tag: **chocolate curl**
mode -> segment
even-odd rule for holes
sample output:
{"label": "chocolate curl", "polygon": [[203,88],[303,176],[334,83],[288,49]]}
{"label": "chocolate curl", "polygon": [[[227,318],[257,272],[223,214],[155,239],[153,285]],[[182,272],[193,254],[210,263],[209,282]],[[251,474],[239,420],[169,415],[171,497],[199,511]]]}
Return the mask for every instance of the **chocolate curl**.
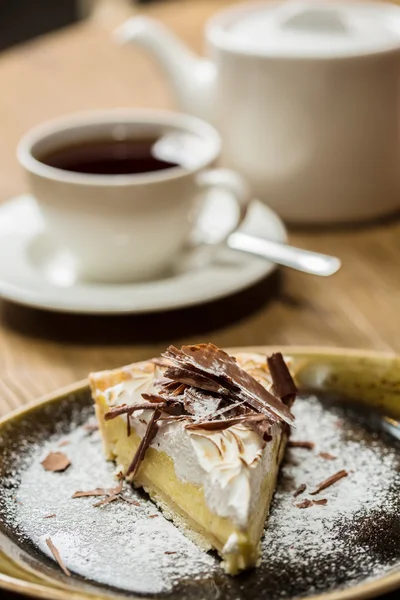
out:
{"label": "chocolate curl", "polygon": [[130,477],[133,481],[136,475],[140,465],[144,458],[147,450],[155,436],[157,432],[158,427],[157,422],[161,415],[161,411],[156,408],[147,426],[144,436],[139,445],[130,465],[127,470],[126,477]]}
{"label": "chocolate curl", "polygon": [[197,372],[220,385],[222,390],[227,390],[232,401],[241,400],[258,412],[262,413],[273,422],[285,422],[289,424],[293,423],[294,417],[287,406],[269,392],[253,377],[244,370],[240,368],[235,359],[222,350],[212,344],[200,344],[191,346],[184,346],[179,350],[171,345],[163,356],[168,359],[178,368]]}
{"label": "chocolate curl", "polygon": [[273,388],[274,394],[278,396],[284,404],[290,408],[292,406],[298,392],[297,388],[281,353],[275,353],[267,358],[267,362],[273,382]]}

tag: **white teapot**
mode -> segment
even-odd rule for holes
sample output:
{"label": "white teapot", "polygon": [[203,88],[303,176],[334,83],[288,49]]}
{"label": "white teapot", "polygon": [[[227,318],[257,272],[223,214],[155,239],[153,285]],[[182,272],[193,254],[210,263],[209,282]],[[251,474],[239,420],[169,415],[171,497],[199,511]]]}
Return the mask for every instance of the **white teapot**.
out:
{"label": "white teapot", "polygon": [[160,63],[175,91],[180,109],[212,122],[223,136],[223,164],[239,171],[251,184],[255,196],[271,206],[286,220],[299,223],[338,222],[368,219],[398,209],[400,205],[400,8],[391,4],[350,2],[303,2],[291,0],[285,3],[258,2],[234,6],[221,12],[208,23],[205,32],[209,59],[198,58],[160,24],[149,18],[133,17],[116,31],[120,43],[133,42],[142,46]]}

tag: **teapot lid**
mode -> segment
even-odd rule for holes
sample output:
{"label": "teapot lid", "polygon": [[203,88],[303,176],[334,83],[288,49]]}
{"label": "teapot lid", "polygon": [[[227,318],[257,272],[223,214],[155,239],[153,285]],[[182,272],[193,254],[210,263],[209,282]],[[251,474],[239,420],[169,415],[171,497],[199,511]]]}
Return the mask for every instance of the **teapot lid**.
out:
{"label": "teapot lid", "polygon": [[223,12],[211,21],[208,31],[210,37],[217,45],[241,52],[272,56],[315,58],[342,57],[385,51],[400,47],[400,7],[382,2],[369,3],[340,1],[336,2],[309,0],[288,0],[278,3],[264,3],[241,5]]}

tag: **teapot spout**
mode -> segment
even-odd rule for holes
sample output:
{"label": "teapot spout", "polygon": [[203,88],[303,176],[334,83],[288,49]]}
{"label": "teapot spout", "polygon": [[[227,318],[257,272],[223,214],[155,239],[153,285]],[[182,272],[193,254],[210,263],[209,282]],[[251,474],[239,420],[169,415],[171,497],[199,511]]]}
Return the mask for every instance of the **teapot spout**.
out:
{"label": "teapot spout", "polygon": [[195,115],[209,121],[212,121],[211,111],[213,86],[215,75],[215,68],[212,63],[204,59],[199,58],[161,24],[149,17],[133,17],[121,25],[115,32],[115,39],[122,45],[129,43],[133,43],[143,47],[159,64],[166,75],[176,96],[178,107],[184,112]]}

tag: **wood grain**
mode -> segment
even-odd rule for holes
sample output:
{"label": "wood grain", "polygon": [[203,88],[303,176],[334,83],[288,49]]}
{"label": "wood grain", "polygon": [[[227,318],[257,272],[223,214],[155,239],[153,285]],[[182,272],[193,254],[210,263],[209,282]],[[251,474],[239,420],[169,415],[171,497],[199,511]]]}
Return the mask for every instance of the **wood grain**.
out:
{"label": "wood grain", "polygon": [[[4,413],[37,396],[86,376],[89,371],[116,366],[158,353],[167,341],[179,344],[184,341],[209,340],[222,346],[277,344],[310,344],[400,351],[400,296],[399,275],[400,253],[400,228],[398,217],[370,225],[343,229],[298,230],[290,232],[290,241],[295,244],[340,256],[344,266],[339,274],[329,279],[320,279],[288,271],[234,298],[195,309],[151,317],[89,318],[50,314],[15,306],[5,302],[0,302],[0,413]],[[46,119],[77,110],[123,106],[172,107],[172,100],[164,81],[148,58],[132,48],[119,49],[110,39],[110,31],[127,12],[121,5],[121,11],[109,12],[105,6],[94,14],[92,20],[11,50],[0,56],[0,124],[0,202],[27,189],[14,155],[15,144],[26,129]],[[228,2],[212,0],[207,2],[178,2],[152,6],[142,11],[160,18],[196,50],[202,49],[202,31],[205,20],[218,8]]]}

